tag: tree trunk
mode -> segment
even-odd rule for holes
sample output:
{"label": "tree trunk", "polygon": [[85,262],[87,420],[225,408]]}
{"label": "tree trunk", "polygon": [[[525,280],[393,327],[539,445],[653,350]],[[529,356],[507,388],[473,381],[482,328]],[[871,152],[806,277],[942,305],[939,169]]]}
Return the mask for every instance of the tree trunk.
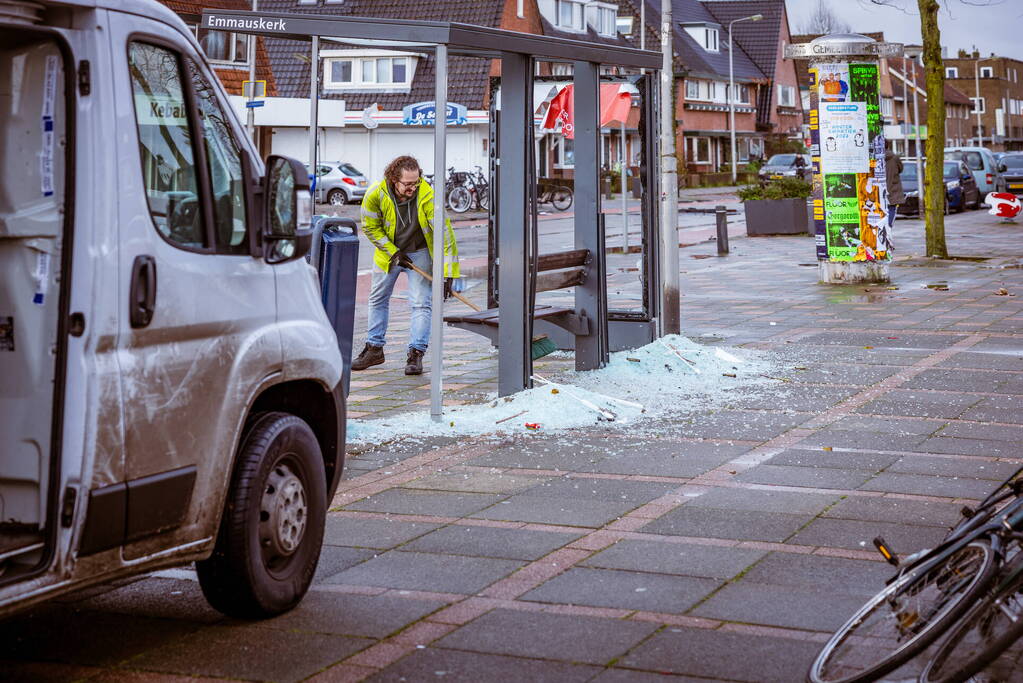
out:
{"label": "tree trunk", "polygon": [[938,16],[939,0],[918,0],[920,16],[927,98],[927,138],[925,147],[927,164],[925,168],[923,194],[926,235],[926,255],[946,259],[948,255],[945,239],[944,220],[945,185],[943,178],[943,165],[945,141],[944,125],[945,121],[944,77]]}

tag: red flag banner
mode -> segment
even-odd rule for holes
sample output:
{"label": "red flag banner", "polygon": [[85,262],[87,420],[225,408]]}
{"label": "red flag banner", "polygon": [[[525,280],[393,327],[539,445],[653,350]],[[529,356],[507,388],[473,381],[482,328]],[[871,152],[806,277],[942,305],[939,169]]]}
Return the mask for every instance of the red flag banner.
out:
{"label": "red flag banner", "polygon": [[[568,139],[574,139],[574,86],[570,84],[563,87],[550,102],[541,127],[547,130],[556,130],[560,123],[560,130],[563,136]],[[600,84],[600,126],[606,126],[612,122],[625,122],[631,107],[631,95],[622,89],[620,84],[614,83]]]}
{"label": "red flag banner", "polygon": [[551,101],[542,124],[542,129],[555,130],[560,122],[562,135],[568,139],[574,139],[573,95],[575,87],[571,84],[564,87]]}

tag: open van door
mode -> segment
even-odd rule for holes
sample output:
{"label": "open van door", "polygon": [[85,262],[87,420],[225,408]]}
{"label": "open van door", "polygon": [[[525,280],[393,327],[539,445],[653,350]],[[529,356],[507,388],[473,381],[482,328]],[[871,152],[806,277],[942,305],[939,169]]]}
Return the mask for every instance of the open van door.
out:
{"label": "open van door", "polygon": [[67,219],[71,214],[65,184],[68,157],[69,121],[66,103],[67,74],[62,49],[54,37],[22,27],[0,27],[0,226],[0,496],[0,586],[36,575],[50,565],[59,520],[58,514],[61,419],[67,332],[67,291],[70,237]]}

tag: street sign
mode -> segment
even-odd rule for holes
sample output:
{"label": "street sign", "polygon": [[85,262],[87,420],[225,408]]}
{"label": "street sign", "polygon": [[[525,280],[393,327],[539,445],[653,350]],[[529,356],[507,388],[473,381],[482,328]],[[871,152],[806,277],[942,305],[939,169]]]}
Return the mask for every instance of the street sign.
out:
{"label": "street sign", "polygon": [[265,106],[265,100],[252,100],[245,103],[246,108],[254,108],[261,107]]}

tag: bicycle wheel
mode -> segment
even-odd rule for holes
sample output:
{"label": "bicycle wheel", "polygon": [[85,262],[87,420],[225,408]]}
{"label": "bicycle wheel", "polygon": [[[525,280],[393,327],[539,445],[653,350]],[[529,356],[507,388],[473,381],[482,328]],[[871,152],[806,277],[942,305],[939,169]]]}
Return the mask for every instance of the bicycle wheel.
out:
{"label": "bicycle wheel", "polygon": [[807,677],[809,683],[865,683],[894,670],[922,651],[959,618],[992,579],[998,565],[989,541],[979,539],[956,549],[946,556],[923,564],[895,580],[867,603],[830,638],[813,663]]}
{"label": "bicycle wheel", "polygon": [[558,186],[552,189],[550,197],[552,205],[559,211],[566,211],[571,207],[573,200],[573,194],[570,188],[562,186]]}
{"label": "bicycle wheel", "polygon": [[490,204],[490,197],[489,186],[485,185],[477,185],[479,208],[484,211],[488,211]]}
{"label": "bicycle wheel", "polygon": [[966,680],[987,668],[992,681],[1008,681],[1023,662],[1023,647],[1011,648],[1023,634],[1023,557],[1018,556],[1003,572],[996,588],[982,600],[974,605],[947,634],[925,667],[919,679],[921,683],[947,683]]}
{"label": "bicycle wheel", "polygon": [[456,213],[464,213],[470,208],[472,201],[471,193],[463,186],[457,186],[452,189],[449,194],[447,200],[449,208]]}

